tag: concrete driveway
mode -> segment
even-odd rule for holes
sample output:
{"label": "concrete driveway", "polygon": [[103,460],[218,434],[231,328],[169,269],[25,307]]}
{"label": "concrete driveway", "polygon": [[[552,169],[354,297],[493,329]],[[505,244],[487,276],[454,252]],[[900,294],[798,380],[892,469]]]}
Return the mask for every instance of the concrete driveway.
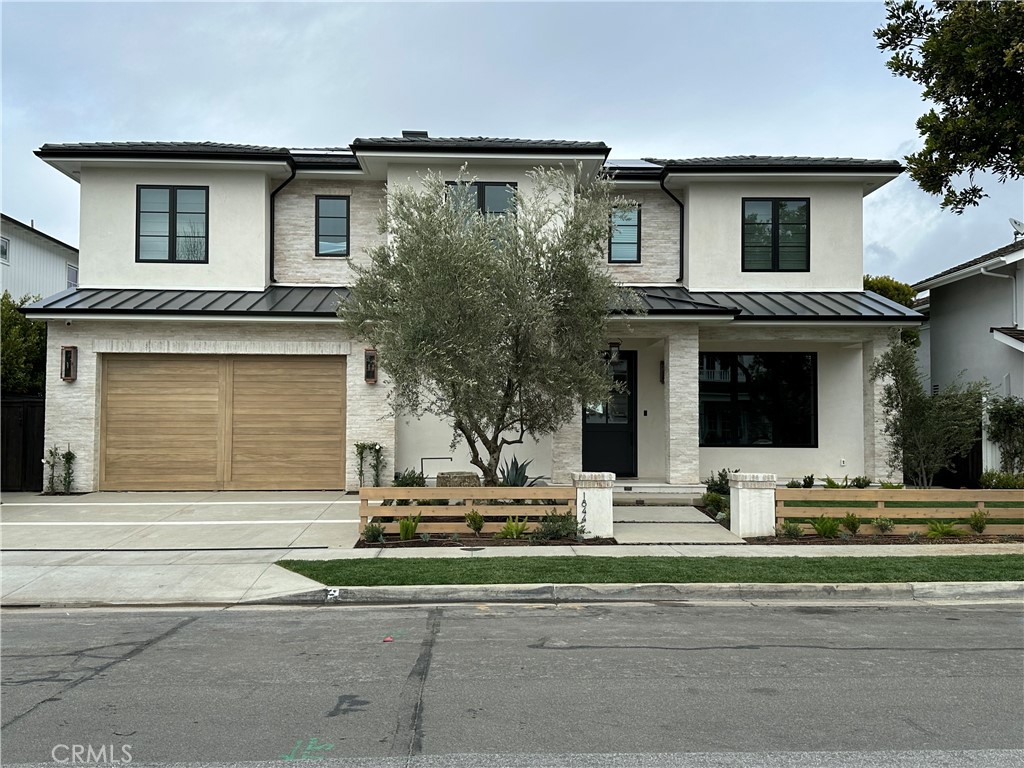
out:
{"label": "concrete driveway", "polygon": [[339,492],[195,492],[105,493],[52,497],[24,493],[4,494],[0,508],[0,598],[4,605],[25,605],[94,602],[110,603],[235,602],[281,595],[320,586],[314,582],[272,565],[276,560],[291,556],[310,557],[330,549],[351,549],[358,536],[358,498]]}

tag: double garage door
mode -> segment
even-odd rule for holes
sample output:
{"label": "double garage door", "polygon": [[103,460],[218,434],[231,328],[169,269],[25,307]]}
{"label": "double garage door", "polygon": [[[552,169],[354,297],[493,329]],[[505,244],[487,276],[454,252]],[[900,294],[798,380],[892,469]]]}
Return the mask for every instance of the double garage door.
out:
{"label": "double garage door", "polygon": [[100,425],[100,489],[113,490],[307,490],[344,488],[345,404],[345,358],[340,356],[138,355],[106,355],[103,362]]}

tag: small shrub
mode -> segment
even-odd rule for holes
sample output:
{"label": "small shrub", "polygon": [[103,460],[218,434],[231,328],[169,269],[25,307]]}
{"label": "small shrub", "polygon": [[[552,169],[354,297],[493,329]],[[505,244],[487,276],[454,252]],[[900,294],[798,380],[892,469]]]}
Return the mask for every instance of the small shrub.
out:
{"label": "small shrub", "polygon": [[788,538],[795,539],[799,538],[803,535],[803,531],[801,525],[795,521],[791,520],[786,520],[778,527],[778,535]]}
{"label": "small shrub", "polygon": [[860,517],[856,513],[850,512],[845,515],[842,519],[841,524],[851,535],[855,536],[861,525]]}
{"label": "small shrub", "polygon": [[449,540],[454,543],[459,543],[461,539],[459,533],[455,532],[457,533],[454,533],[450,534]]}
{"label": "small shrub", "polygon": [[509,516],[503,527],[499,532],[495,534],[495,538],[508,539],[522,539],[528,526],[527,517],[523,515],[523,518]]}
{"label": "small shrub", "polygon": [[824,487],[830,489],[845,489],[850,487],[848,476],[844,476],[842,483],[838,482],[829,476],[826,476],[824,480]]}
{"label": "small shrub", "polygon": [[800,480],[792,479],[787,482],[785,487],[795,489],[804,487]]}
{"label": "small shrub", "polygon": [[722,495],[728,495],[730,490],[729,481],[728,476],[730,472],[739,472],[739,469],[734,469],[722,468],[717,473],[717,477],[713,473],[705,482],[708,493],[716,493]]}
{"label": "small shrub", "polygon": [[582,537],[585,533],[583,526],[572,512],[558,513],[553,510],[541,519],[536,529],[531,533],[530,538],[538,540],[569,539],[577,539]]}
{"label": "small shrub", "polygon": [[934,539],[946,537],[955,537],[964,535],[964,531],[955,527],[954,523],[947,521],[941,521],[932,520],[928,524],[926,535],[929,539]]}
{"label": "small shrub", "polygon": [[363,539],[367,542],[384,542],[384,527],[380,524],[371,522],[366,525],[363,531]]}
{"label": "small shrub", "polygon": [[717,514],[727,509],[729,504],[727,497],[717,492],[710,491],[703,494],[701,498],[701,505],[708,511],[712,513]]}
{"label": "small shrub", "polygon": [[730,522],[730,510],[727,508],[719,512],[715,516],[715,520],[724,526],[729,528]]}
{"label": "small shrub", "polygon": [[900,483],[894,483],[885,481],[881,481],[880,484],[881,489],[888,490],[899,490],[904,489],[904,485]]}
{"label": "small shrub", "polygon": [[818,535],[824,538],[830,539],[838,536],[840,528],[840,519],[822,516],[810,520],[810,524]]}
{"label": "small shrub", "polygon": [[891,533],[894,529],[895,525],[892,519],[885,517],[879,517],[872,520],[872,525],[878,529],[882,533]]}
{"label": "small shrub", "polygon": [[866,488],[870,486],[872,482],[871,478],[864,476],[857,476],[850,481],[849,485],[856,488],[861,489]]}
{"label": "small shrub", "polygon": [[[407,469],[396,475],[393,485],[395,487],[425,487],[426,484],[424,475],[420,472],[414,469]],[[395,502],[397,506],[406,506],[410,504],[410,500],[406,499],[400,499]]]}
{"label": "small shrub", "polygon": [[911,531],[907,536],[909,543],[915,544],[919,543],[920,539],[920,533],[917,531]]}
{"label": "small shrub", "polygon": [[803,488],[813,488],[815,479],[814,474],[803,476],[802,485]]}
{"label": "small shrub", "polygon": [[987,510],[981,509],[976,509],[971,514],[969,520],[969,525],[972,530],[979,534],[983,534],[987,526],[990,514]]}
{"label": "small shrub", "polygon": [[841,531],[839,534],[839,539],[844,542],[848,543],[852,540],[852,536],[849,532],[845,531]]}
{"label": "small shrub", "polygon": [[479,537],[485,522],[484,519],[475,508],[465,514],[465,520],[468,527]]}
{"label": "small shrub", "polygon": [[398,520],[400,540],[407,541],[412,539],[420,522],[422,515],[418,514],[415,516],[406,516]]}
{"label": "small shrub", "polygon": [[983,472],[980,478],[981,487],[985,489],[1020,489],[1024,488],[1024,473],[1019,473],[1005,472],[993,470],[988,470]]}
{"label": "small shrub", "polygon": [[74,463],[77,457],[71,449],[69,444],[68,450],[60,455],[63,468],[61,479],[62,491],[64,495],[70,495],[74,477]]}
{"label": "small shrub", "polygon": [[430,541],[432,535],[428,532],[424,532],[420,534],[420,539],[425,542]]}

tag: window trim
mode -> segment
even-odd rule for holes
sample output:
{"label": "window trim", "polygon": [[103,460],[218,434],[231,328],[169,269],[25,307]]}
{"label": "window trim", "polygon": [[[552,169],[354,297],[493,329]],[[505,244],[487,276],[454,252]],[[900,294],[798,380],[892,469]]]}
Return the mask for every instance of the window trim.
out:
{"label": "window trim", "polygon": [[477,194],[477,212],[483,215],[487,215],[485,208],[486,202],[484,189],[488,187],[510,187],[514,192],[518,191],[518,182],[512,181],[476,181],[470,182],[454,180],[445,182],[446,187],[458,187],[460,184],[474,188]]}
{"label": "window trim", "polygon": [[[67,289],[73,288],[77,289],[79,284],[79,266],[70,262],[65,262],[66,268],[66,277]],[[69,284],[72,282],[68,278],[69,272],[72,268],[75,272],[75,280],[74,285]]]}
{"label": "window trim", "polygon": [[[209,186],[192,185],[138,184],[136,188],[135,255],[135,262],[143,264],[209,264],[210,214],[210,203]],[[177,200],[177,190],[202,190],[204,194],[204,217],[205,221],[204,256],[203,260],[180,260],[176,258],[176,246],[177,234],[176,230]],[[165,189],[169,191],[168,212],[168,258],[159,260],[151,259],[141,259],[141,192],[145,189]]]}
{"label": "window trim", "polygon": [[[810,272],[811,262],[811,209],[809,197],[787,196],[777,197],[741,197],[741,272],[764,273],[799,273]],[[791,201],[800,201],[806,203],[807,209],[807,254],[806,267],[799,269],[779,269],[779,228],[778,205],[782,200]],[[745,207],[748,202],[770,202],[772,206],[772,229],[771,256],[772,266],[766,269],[748,268],[745,261],[746,232]]]}
{"label": "window trim", "polygon": [[636,255],[635,259],[624,261],[612,261],[612,239],[615,226],[610,219],[609,226],[608,249],[608,265],[632,265],[641,264],[642,260],[642,213],[641,206],[638,204],[635,208],[637,216],[636,225],[637,238],[636,243]]}
{"label": "window trim", "polygon": [[[811,376],[812,400],[813,404],[812,423],[812,438],[809,445],[750,445],[721,443],[717,444],[705,444],[703,438],[698,434],[698,448],[762,449],[809,450],[819,448],[819,426],[821,409],[819,399],[820,392],[819,381],[819,356],[817,351],[778,351],[764,352],[750,351],[699,350],[698,358],[701,354],[732,355],[737,358],[742,355],[784,354],[791,355],[809,355],[812,361]],[[700,411],[700,368],[698,363],[698,415]],[[730,394],[734,394],[736,390],[736,382],[730,379]],[[736,398],[731,396],[731,402],[735,402]]]}
{"label": "window trim", "polygon": [[[314,258],[349,258],[352,252],[351,243],[351,216],[352,212],[351,201],[351,195],[315,195],[315,222]],[[342,200],[346,200],[348,213],[345,218],[346,222],[345,238],[346,242],[344,253],[320,253],[320,229],[321,219],[319,207],[321,200]],[[327,217],[331,219],[340,217]]]}
{"label": "window trim", "polygon": [[10,242],[8,238],[4,237],[0,237],[0,255],[0,263],[6,264],[10,265]]}

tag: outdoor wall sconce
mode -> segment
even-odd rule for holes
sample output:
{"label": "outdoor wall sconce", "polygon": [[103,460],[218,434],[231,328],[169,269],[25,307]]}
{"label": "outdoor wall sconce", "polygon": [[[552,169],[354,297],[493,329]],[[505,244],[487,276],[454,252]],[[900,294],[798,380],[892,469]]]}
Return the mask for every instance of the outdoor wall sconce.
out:
{"label": "outdoor wall sconce", "polygon": [[364,351],[364,379],[367,384],[377,384],[377,350],[367,347]]}
{"label": "outdoor wall sconce", "polygon": [[612,361],[616,361],[619,359],[619,355],[621,347],[621,341],[610,341],[609,344],[609,359]]}
{"label": "outdoor wall sconce", "polygon": [[72,382],[76,380],[77,376],[77,364],[78,350],[77,346],[61,346],[61,380],[68,382]]}

